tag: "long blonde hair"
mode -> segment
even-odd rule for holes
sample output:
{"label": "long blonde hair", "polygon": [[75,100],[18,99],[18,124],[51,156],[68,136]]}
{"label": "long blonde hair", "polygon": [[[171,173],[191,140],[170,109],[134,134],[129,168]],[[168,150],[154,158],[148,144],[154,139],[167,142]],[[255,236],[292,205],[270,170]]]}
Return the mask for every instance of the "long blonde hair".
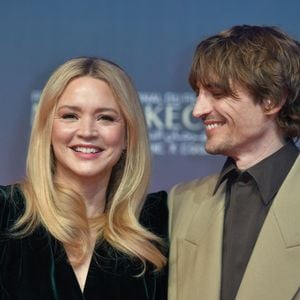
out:
{"label": "long blonde hair", "polygon": [[[138,220],[149,182],[151,169],[149,144],[145,119],[138,95],[128,75],[118,66],[108,61],[97,58],[82,57],[69,60],[58,68],[49,79],[42,92],[33,124],[27,159],[26,179],[20,186],[26,200],[26,210],[15,226],[18,235],[26,235],[32,232],[40,223],[72,253],[70,260],[73,265],[79,265],[86,256],[90,248],[90,232],[91,226],[97,233],[97,241],[105,240],[115,248],[125,253],[140,259],[144,266],[147,261],[153,264],[157,269],[161,269],[166,263],[166,259],[156,246],[161,243],[161,239],[140,225]],[[126,151],[113,169],[108,188],[106,208],[102,216],[91,220],[87,218],[84,204],[80,196],[70,189],[55,182],[54,178],[55,166],[55,158],[51,149],[51,139],[52,125],[54,114],[58,100],[68,84],[73,79],[82,76],[88,76],[105,81],[111,89],[123,115],[126,125]]]}

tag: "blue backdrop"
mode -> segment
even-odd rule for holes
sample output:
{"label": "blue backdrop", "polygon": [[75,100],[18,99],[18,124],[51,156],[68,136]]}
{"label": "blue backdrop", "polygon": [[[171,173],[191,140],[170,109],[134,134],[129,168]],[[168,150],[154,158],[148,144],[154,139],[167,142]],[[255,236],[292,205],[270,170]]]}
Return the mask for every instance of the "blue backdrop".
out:
{"label": "blue backdrop", "polygon": [[0,69],[0,98],[1,102],[0,119],[0,153],[1,157],[0,184],[7,184],[23,178],[30,127],[31,117],[41,89],[54,69],[69,58],[86,55],[100,56],[114,61],[122,66],[131,76],[141,96],[147,117],[153,153],[153,174],[151,190],[168,189],[175,183],[197,177],[201,177],[221,169],[224,158],[205,155],[203,148],[204,136],[200,124],[193,120],[190,114],[194,96],[187,82],[188,72],[195,47],[201,39],[236,24],[277,25],[296,38],[300,38],[299,16],[300,2],[295,0],[282,2],[267,0],[255,0],[244,2],[236,0],[213,0],[209,1],[199,0],[136,0],[118,1],[108,0],[40,1],[36,0],[18,1],[11,0],[0,2],[0,38],[1,44]]}

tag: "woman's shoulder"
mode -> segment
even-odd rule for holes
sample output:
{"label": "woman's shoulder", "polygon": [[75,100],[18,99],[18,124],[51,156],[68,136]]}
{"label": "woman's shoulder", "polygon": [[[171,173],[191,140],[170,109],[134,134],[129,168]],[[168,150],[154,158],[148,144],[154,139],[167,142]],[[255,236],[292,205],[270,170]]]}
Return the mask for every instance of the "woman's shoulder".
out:
{"label": "woman's shoulder", "polygon": [[18,185],[10,185],[6,186],[0,186],[0,225],[1,231],[6,229],[10,227],[19,217],[22,213],[24,209],[24,199],[21,191]]}
{"label": "woman's shoulder", "polygon": [[167,214],[167,209],[168,211],[167,204],[167,193],[164,191],[158,191],[160,192],[151,193],[147,195],[142,209],[142,213],[151,214],[163,214],[161,215]]}
{"label": "woman's shoulder", "polygon": [[168,218],[167,195],[166,191],[158,191],[160,192],[152,193],[148,194],[147,196],[141,212],[140,219],[141,224],[154,233],[162,237],[167,237]]}

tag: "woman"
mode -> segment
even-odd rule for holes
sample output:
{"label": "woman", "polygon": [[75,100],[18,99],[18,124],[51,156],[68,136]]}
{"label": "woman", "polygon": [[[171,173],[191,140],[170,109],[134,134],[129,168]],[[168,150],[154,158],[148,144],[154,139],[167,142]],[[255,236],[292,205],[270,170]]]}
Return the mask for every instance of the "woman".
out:
{"label": "woman", "polygon": [[27,177],[21,184],[0,188],[0,221],[1,229],[0,252],[0,277],[1,299],[166,299],[166,259],[164,255],[164,239],[167,233],[167,221],[166,194],[162,192],[145,196],[150,176],[150,157],[145,120],[138,96],[127,74],[115,64],[98,58],[76,58],[65,63],[54,72],[43,90],[33,125],[27,160]]}

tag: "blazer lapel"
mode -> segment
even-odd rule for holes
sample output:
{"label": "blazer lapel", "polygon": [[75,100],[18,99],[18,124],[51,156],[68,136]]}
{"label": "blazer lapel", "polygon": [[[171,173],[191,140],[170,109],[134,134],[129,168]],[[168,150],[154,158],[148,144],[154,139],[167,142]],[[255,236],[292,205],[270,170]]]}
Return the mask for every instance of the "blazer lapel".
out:
{"label": "blazer lapel", "polygon": [[219,187],[217,194],[212,197],[212,190],[209,189],[207,194],[203,194],[202,187],[197,192],[196,188],[192,196],[194,203],[193,209],[188,227],[186,232],[182,239],[177,239],[177,254],[178,262],[177,277],[178,299],[219,299],[221,273],[222,241],[225,195],[225,183]]}
{"label": "blazer lapel", "polygon": [[292,299],[299,288],[300,284],[300,188],[299,184],[300,176],[300,158],[298,158],[274,200],[259,236],[248,265],[236,299],[267,299],[273,300],[280,299]]}

